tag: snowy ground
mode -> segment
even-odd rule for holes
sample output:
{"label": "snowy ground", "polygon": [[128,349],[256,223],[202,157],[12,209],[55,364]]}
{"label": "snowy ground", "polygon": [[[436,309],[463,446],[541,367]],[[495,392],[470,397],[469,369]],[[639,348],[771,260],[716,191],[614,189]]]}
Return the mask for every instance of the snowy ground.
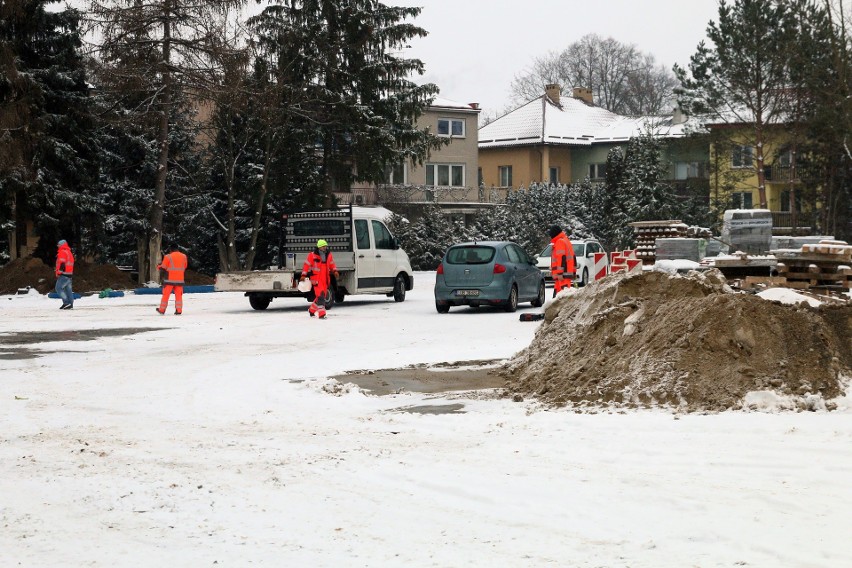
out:
{"label": "snowy ground", "polygon": [[[680,416],[654,411],[590,414],[540,410],[531,403],[412,394],[371,397],[354,388],[332,389],[327,377],[347,370],[391,368],[417,363],[508,358],[529,343],[539,322],[518,322],[518,314],[460,308],[439,316],[432,302],[433,273],[417,273],[415,289],[401,305],[382,297],[349,298],[323,321],[307,318],[307,302],[277,299],[266,312],[254,312],[239,294],[191,294],[182,317],[155,314],[155,296],[80,299],[71,312],[58,311],[59,301],[36,295],[0,298],[0,566],[367,566],[846,567],[852,565],[852,410],[847,403],[833,413],[732,413]],[[75,331],[145,327],[165,329],[79,341]],[[462,414],[423,414],[400,411],[410,406],[464,403]],[[45,343],[21,332],[50,332]]]}

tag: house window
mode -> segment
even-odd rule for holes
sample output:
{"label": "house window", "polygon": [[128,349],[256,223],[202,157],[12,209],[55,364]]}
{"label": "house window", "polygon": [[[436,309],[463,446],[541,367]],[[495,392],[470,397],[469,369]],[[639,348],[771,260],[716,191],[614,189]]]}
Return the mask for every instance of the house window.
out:
{"label": "house window", "polygon": [[753,167],[753,148],[750,146],[743,146],[734,146],[732,150],[732,168],[749,168]]}
{"label": "house window", "polygon": [[735,209],[753,209],[753,196],[751,192],[733,192],[731,195],[731,207]]}
{"label": "house window", "polygon": [[433,186],[458,187],[463,187],[465,178],[464,165],[450,164],[426,164],[426,186]]}
{"label": "house window", "polygon": [[465,123],[464,119],[460,119],[438,118],[438,124],[437,135],[444,137],[465,137]]}
{"label": "house window", "polygon": [[399,185],[407,183],[407,169],[406,164],[402,163],[386,167],[385,174],[385,183]]}
{"label": "house window", "polygon": [[589,179],[596,180],[605,179],[606,175],[606,163],[595,163],[593,164],[589,164]]}
{"label": "house window", "polygon": [[699,162],[675,162],[675,180],[683,180],[701,177],[701,170]]}
{"label": "house window", "polygon": [[549,167],[549,184],[555,185],[559,184],[559,167]]}
{"label": "house window", "polygon": [[512,187],[512,166],[498,166],[499,186],[501,187]]}

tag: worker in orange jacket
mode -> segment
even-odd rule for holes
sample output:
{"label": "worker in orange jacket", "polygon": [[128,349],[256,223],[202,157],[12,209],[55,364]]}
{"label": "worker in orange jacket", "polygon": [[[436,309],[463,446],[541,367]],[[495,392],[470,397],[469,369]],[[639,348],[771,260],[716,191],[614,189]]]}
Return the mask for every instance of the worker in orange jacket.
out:
{"label": "worker in orange jacket", "polygon": [[339,274],[327,241],[323,239],[318,239],[316,249],[307,255],[300,277],[300,282],[309,277],[314,293],[314,299],[309,308],[310,318],[316,315],[321,319],[326,319],[326,304],[330,299],[330,274],[334,275],[335,279],[339,278]]}
{"label": "worker in orange jacket", "polygon": [[59,309],[73,309],[73,300],[72,279],[74,267],[74,258],[69,246],[65,240],[60,240],[57,244],[58,246],[55,270],[56,281],[55,290],[62,300],[62,304]]}
{"label": "worker in orange jacket", "polygon": [[551,238],[552,250],[550,260],[551,268],[551,272],[554,282],[554,298],[563,288],[570,288],[572,283],[572,279],[575,278],[575,259],[573,247],[568,237],[559,225],[552,225],[548,230],[548,234]]}
{"label": "worker in orange jacket", "polygon": [[166,271],[166,277],[164,282],[160,306],[156,309],[159,314],[164,314],[168,304],[170,296],[174,291],[175,299],[175,315],[181,315],[183,308],[183,292],[185,271],[188,265],[188,261],[186,255],[179,251],[177,244],[173,243],[168,249],[170,252],[164,256],[163,261],[156,267],[160,270]]}

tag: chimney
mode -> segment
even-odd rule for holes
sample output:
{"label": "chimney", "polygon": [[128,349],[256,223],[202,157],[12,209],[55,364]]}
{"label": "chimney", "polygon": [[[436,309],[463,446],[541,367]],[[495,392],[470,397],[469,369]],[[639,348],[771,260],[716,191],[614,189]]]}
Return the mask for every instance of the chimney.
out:
{"label": "chimney", "polygon": [[592,90],[588,88],[580,87],[574,87],[573,90],[573,97],[577,99],[581,100],[590,105],[594,104],[593,103],[593,99]]}
{"label": "chimney", "polygon": [[475,110],[479,110],[479,103],[473,102],[469,103],[468,102],[468,106],[473,109]]}
{"label": "chimney", "polygon": [[559,84],[551,83],[553,84],[545,84],[545,94],[555,105],[560,106],[561,88]]}
{"label": "chimney", "polygon": [[672,124],[677,125],[681,124],[686,122],[687,117],[680,107],[679,105],[674,108],[672,119]]}

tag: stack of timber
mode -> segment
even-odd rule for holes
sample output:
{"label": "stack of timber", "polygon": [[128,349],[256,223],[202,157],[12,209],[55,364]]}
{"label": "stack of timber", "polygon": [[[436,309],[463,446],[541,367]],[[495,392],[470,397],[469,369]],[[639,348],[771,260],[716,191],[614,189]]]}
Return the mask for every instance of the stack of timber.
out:
{"label": "stack of timber", "polygon": [[852,247],[844,241],[834,240],[823,240],[815,244],[805,244],[799,250],[791,249],[783,249],[772,251],[778,261],[777,270],[779,278],[784,278],[786,287],[806,289],[813,288],[848,290],[852,289]]}
{"label": "stack of timber", "polygon": [[646,221],[630,223],[633,228],[634,234],[636,257],[644,262],[644,264],[653,264],[656,259],[656,240],[659,239],[685,237],[687,233],[687,225],[680,220],[662,220],[658,221]]}

